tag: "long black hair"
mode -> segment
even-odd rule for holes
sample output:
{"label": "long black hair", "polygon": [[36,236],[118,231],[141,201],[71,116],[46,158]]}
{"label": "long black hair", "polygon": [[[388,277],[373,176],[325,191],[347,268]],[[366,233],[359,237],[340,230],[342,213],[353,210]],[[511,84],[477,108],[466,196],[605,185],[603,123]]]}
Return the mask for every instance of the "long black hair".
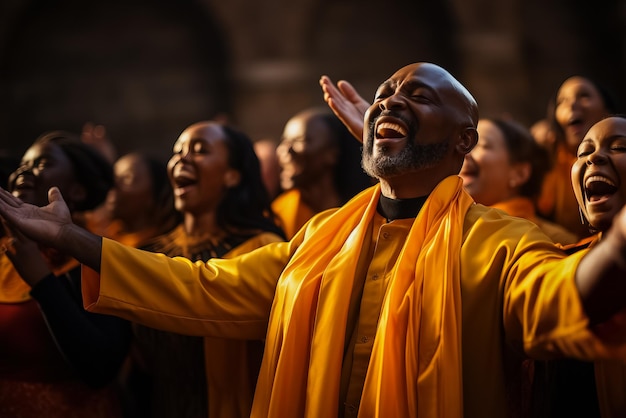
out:
{"label": "long black hair", "polygon": [[244,231],[260,230],[275,233],[284,238],[284,232],[276,225],[270,203],[270,197],[262,181],[259,161],[250,138],[245,134],[232,126],[222,125],[225,136],[228,153],[228,162],[230,167],[240,172],[240,180],[237,185],[228,189],[224,197],[217,207],[216,217],[219,225],[223,226],[230,234],[239,235]]}
{"label": "long black hair", "polygon": [[163,229],[167,230],[178,224],[182,221],[182,214],[175,209],[173,191],[168,174],[166,162],[150,154],[141,152],[134,153],[144,162],[149,172],[151,182],[151,190],[155,205],[159,213],[157,218],[162,224]]}

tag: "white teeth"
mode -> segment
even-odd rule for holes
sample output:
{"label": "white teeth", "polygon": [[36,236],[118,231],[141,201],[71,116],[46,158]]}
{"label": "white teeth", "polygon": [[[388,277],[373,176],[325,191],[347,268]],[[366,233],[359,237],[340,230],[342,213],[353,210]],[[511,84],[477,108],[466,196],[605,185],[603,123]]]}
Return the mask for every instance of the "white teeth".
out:
{"label": "white teeth", "polygon": [[584,186],[588,187],[591,182],[603,182],[615,187],[617,187],[616,186],[613,181],[603,176],[599,176],[595,175],[597,176],[592,176],[587,179]]}
{"label": "white teeth", "polygon": [[378,125],[377,130],[379,132],[383,129],[388,129],[393,130],[399,133],[405,137],[407,133],[405,129],[400,125],[394,123],[388,122],[383,122]]}

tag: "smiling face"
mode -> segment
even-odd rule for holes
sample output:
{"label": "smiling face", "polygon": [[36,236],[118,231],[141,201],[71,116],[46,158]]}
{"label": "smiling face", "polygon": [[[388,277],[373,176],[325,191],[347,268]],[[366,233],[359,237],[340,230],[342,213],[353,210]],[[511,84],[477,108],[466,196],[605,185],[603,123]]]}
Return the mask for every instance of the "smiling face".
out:
{"label": "smiling face", "polygon": [[186,128],[173,146],[173,155],[168,163],[168,171],[174,192],[176,209],[180,211],[195,214],[200,214],[207,211],[214,211],[217,207],[225,194],[227,188],[235,186],[239,180],[238,172],[229,167],[229,152],[226,144],[227,140],[223,129],[219,124],[212,122],[201,122]]}
{"label": "smiling face", "polygon": [[515,174],[515,168],[511,161],[504,134],[496,124],[486,119],[480,119],[477,128],[479,135],[478,143],[470,153],[466,155],[460,176],[463,180],[464,187],[476,202],[489,206],[511,198],[514,191],[510,184]]}
{"label": "smiling face", "polygon": [[59,146],[52,142],[34,143],[25,153],[17,170],[11,174],[9,181],[9,188],[13,195],[25,202],[38,206],[44,206],[48,204],[47,194],[49,189],[54,186],[58,187],[70,207],[72,207],[73,197],[83,188],[76,180],[72,162]]}
{"label": "smiling face", "polygon": [[589,80],[583,77],[574,76],[568,79],[560,86],[556,97],[555,118],[558,123],[564,131],[567,147],[574,153],[586,133],[592,125],[604,117],[608,116],[608,112],[602,96],[594,84]]}
{"label": "smiling face", "polygon": [[283,132],[281,141],[277,148],[276,153],[281,168],[280,181],[282,189],[287,190],[294,188],[303,188],[319,182],[320,178],[324,176],[333,175],[333,171],[337,161],[339,150],[338,142],[335,134],[327,124],[318,110],[306,110],[292,117],[286,124]]}
{"label": "smiling face", "polygon": [[424,182],[426,190],[431,189],[445,177],[459,172],[464,156],[474,145],[477,114],[475,103],[465,88],[443,69],[432,64],[418,63],[402,68],[378,88],[373,104],[367,111],[365,117],[365,137],[363,153],[363,167],[369,175],[385,181],[408,175],[415,181],[414,176],[416,172],[429,172],[417,181]]}
{"label": "smiling face", "polygon": [[618,117],[610,117],[593,125],[578,148],[578,157],[572,167],[571,175],[573,188],[578,202],[590,224],[599,231],[606,231],[612,223],[613,218],[626,202],[626,119]]}

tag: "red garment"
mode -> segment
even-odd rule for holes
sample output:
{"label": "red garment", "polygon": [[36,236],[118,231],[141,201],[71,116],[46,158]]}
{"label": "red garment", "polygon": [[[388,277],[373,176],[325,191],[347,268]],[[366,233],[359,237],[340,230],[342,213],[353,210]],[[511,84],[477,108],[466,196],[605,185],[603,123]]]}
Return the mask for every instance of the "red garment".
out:
{"label": "red garment", "polygon": [[[121,417],[121,411],[115,393],[109,388],[94,390],[78,379],[58,350],[36,301],[20,290],[29,287],[23,283],[5,256],[0,256],[0,288],[3,292],[0,304],[0,418],[100,418],[112,418]],[[18,279],[21,283],[13,282]]]}

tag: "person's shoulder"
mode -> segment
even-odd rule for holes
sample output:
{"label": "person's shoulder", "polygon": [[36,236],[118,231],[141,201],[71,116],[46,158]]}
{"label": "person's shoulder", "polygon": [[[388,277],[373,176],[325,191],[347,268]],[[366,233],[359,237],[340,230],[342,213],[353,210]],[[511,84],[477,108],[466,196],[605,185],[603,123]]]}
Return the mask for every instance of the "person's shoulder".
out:
{"label": "person's shoulder", "polygon": [[488,234],[513,239],[519,239],[523,236],[533,236],[533,239],[540,240],[552,241],[536,224],[529,220],[522,218],[512,216],[501,210],[496,208],[492,208],[479,204],[474,204],[469,209],[466,214],[464,225],[464,231],[466,235],[471,231],[475,231],[479,230]]}
{"label": "person's shoulder", "polygon": [[508,215],[504,210],[476,203],[471,205],[466,214],[465,223],[467,225],[472,225],[480,221],[485,222],[508,222],[519,219],[522,219]]}
{"label": "person's shoulder", "polygon": [[557,244],[567,245],[576,244],[578,240],[577,236],[569,231],[565,228],[555,223],[549,221],[542,218],[538,218],[537,223],[542,230]]}
{"label": "person's shoulder", "polygon": [[272,202],[272,209],[279,208],[286,204],[294,201],[298,201],[300,193],[297,189],[289,189],[291,190],[284,191],[274,198]]}

